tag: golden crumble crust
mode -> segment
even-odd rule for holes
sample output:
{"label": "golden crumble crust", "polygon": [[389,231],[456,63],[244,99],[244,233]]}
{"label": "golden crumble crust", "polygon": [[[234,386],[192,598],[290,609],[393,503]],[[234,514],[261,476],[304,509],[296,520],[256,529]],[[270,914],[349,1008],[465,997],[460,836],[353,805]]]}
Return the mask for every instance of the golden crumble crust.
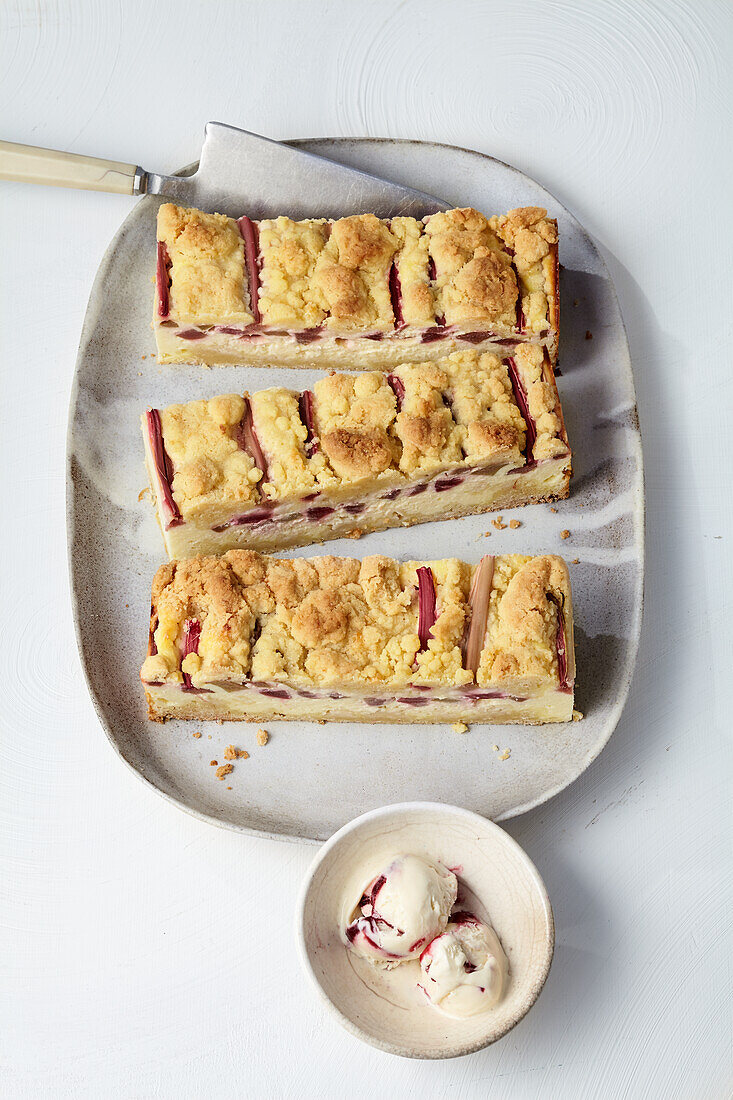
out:
{"label": "golden crumble crust", "polygon": [[436,309],[443,315],[446,324],[468,325],[486,323],[514,327],[516,320],[517,282],[511,259],[485,217],[476,210],[467,208],[446,211],[432,216],[426,222],[429,252],[435,266]]}
{"label": "golden crumble crust", "polygon": [[326,220],[309,220],[297,222],[282,216],[276,219],[259,221],[259,243],[261,260],[259,306],[263,323],[279,327],[303,329],[320,326],[326,315],[326,302],[313,278],[316,263],[328,240],[330,225]]}
{"label": "golden crumble crust", "polygon": [[238,446],[236,432],[245,410],[244,398],[236,393],[209,399],[170,406],[160,411],[161,423],[166,450],[173,466],[173,496],[184,520],[193,520],[210,505],[233,501],[255,502],[260,498],[257,487],[261,474],[250,455]]}
{"label": "golden crumble crust", "polygon": [[388,430],[395,419],[396,409],[395,397],[385,375],[378,372],[364,372],[357,375],[348,375],[334,372],[313,386],[315,402],[314,407],[318,438],[332,468],[343,482],[352,482],[374,477],[386,471],[396,463],[400,453]]}
{"label": "golden crumble crust", "polygon": [[307,429],[301,418],[299,407],[299,393],[279,387],[256,392],[249,397],[254,427],[267,462],[267,479],[261,483],[260,488],[264,497],[275,500],[284,500],[305,495],[313,491],[335,484],[337,480],[329,466],[325,456],[320,450],[310,457],[306,456]]}
{"label": "golden crumble crust", "polygon": [[415,219],[407,217],[396,217],[391,220],[390,228],[398,244],[398,250],[394,259],[400,286],[402,320],[405,325],[427,327],[435,324],[435,305],[433,292],[430,284],[429,271],[428,239],[423,230],[423,225]]}
{"label": "golden crumble crust", "polygon": [[532,558],[520,555],[504,555],[495,559],[486,635],[477,675],[477,683],[482,684],[521,680],[528,681],[559,680],[556,639],[559,627],[558,608],[571,610],[570,581],[567,566],[563,559],[554,555],[545,555]]}
{"label": "golden crumble crust", "polygon": [[513,209],[505,215],[491,217],[490,224],[495,233],[513,251],[513,260],[519,279],[521,291],[521,305],[526,330],[542,334],[550,325],[550,300],[555,298],[557,291],[555,284],[556,272],[556,249],[558,236],[556,220],[547,218],[547,211],[539,206]]}
{"label": "golden crumble crust", "polygon": [[394,372],[403,384],[404,392],[401,409],[395,420],[394,433],[403,448],[398,466],[406,475],[432,471],[446,465],[457,464],[463,460],[460,442],[460,432],[444,399],[448,386],[448,377],[438,364],[429,362],[421,364],[404,364]]}
{"label": "golden crumble crust", "polygon": [[459,428],[460,444],[467,459],[475,461],[492,457],[500,461],[515,461],[521,465],[526,435],[526,425],[515,399],[509,374],[505,363],[497,354],[489,352],[480,353],[473,350],[456,352],[441,361],[441,367],[447,377],[447,394],[454,419]]}
{"label": "golden crumble crust", "polygon": [[221,214],[212,214],[167,203],[158,208],[157,239],[165,243],[170,263],[170,312],[179,323],[211,324],[233,322],[245,325],[252,323],[253,317],[248,307],[248,290],[245,269],[244,246],[236,221]]}
{"label": "golden crumble crust", "polygon": [[[289,682],[306,686],[440,684],[459,686],[473,682],[473,674],[462,666],[462,645],[470,615],[469,594],[475,568],[454,558],[428,563],[400,562],[378,555],[357,559],[331,557],[276,559],[236,549],[218,558],[200,558],[164,565],[154,578],[151,627],[157,652],[145,660],[141,674],[143,681],[181,683],[186,672],[194,685],[215,681]],[[556,685],[559,678],[556,645],[559,607],[570,623],[572,613],[568,572],[563,560],[550,554],[537,558],[509,555],[495,558],[488,620],[477,680],[480,685],[549,681]],[[418,636],[418,567],[422,564],[430,570],[436,594],[436,618],[423,651]],[[187,620],[200,624],[198,651],[180,659]]]}
{"label": "golden crumble crust", "polygon": [[[458,468],[486,464],[522,466],[526,460],[527,426],[514,392],[507,363],[512,362],[536,429],[531,456],[538,462],[570,452],[551,366],[542,348],[525,343],[515,349],[511,360],[470,348],[431,363],[403,364],[388,376],[380,372],[333,373],[315,382],[307,410],[302,394],[278,386],[246,395],[232,394],[160,410],[163,443],[173,469],[172,493],[184,521],[214,528],[239,511],[257,507],[264,500],[274,503],[299,500],[323,491],[345,500],[357,483],[361,495]],[[253,428],[264,459],[265,477],[246,446],[242,423],[248,401]],[[148,436],[147,420],[143,416],[143,431]]]}
{"label": "golden crumble crust", "polygon": [[529,411],[535,423],[536,437],[533,448],[533,456],[535,460],[547,459],[568,450],[568,446],[557,391],[553,381],[547,380],[552,377],[547,357],[540,346],[529,344],[521,344],[513,352],[513,358],[527,396]]}
{"label": "golden crumble crust", "polygon": [[386,223],[369,214],[338,219],[332,223],[328,241],[318,257],[314,270],[313,281],[318,292],[324,299],[328,313],[326,328],[345,332],[356,331],[384,331],[394,328],[394,319],[389,288],[389,272],[398,243]]}

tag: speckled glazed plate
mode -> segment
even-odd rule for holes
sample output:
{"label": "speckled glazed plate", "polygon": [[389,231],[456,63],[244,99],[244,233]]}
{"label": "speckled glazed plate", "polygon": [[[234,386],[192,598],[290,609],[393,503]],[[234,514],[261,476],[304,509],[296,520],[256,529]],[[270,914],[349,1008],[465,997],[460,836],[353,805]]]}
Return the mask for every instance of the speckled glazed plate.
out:
{"label": "speckled glazed plate", "polygon": [[[475,562],[486,552],[560,552],[570,561],[576,618],[577,702],[584,721],[536,727],[474,725],[461,736],[446,726],[271,723],[269,745],[258,749],[252,724],[149,723],[138,673],[145,652],[151,579],[166,555],[149,499],[138,496],[146,484],[138,417],[144,408],[277,384],[301,387],[315,380],[317,372],[265,368],[157,366],[150,324],[157,198],[144,197],[130,213],[104,256],[92,291],[82,335],[71,403],[68,448],[68,518],[70,565],[78,641],[89,686],[102,725],[119,755],[151,786],[184,809],[215,823],[262,835],[324,839],[350,819],[379,805],[410,800],[451,802],[499,821],[541,804],[579,776],[603,748],[614,729],[627,696],[638,644],[643,590],[643,485],[641,448],[628,346],[613,286],[601,256],[578,222],[541,186],[509,166],[475,152],[416,142],[321,140],[300,143],[308,150],[492,214],[524,204],[545,206],[560,225],[562,320],[559,387],[574,458],[571,498],[552,511],[546,504],[504,513],[504,522],[517,517],[522,527],[497,531],[487,515],[387,532],[329,544],[324,552],[358,556],[379,551],[402,559],[456,556]],[[217,781],[209,764],[231,742],[250,750],[250,759],[238,761],[227,783]],[[324,554],[323,547],[309,547],[286,556]]]}

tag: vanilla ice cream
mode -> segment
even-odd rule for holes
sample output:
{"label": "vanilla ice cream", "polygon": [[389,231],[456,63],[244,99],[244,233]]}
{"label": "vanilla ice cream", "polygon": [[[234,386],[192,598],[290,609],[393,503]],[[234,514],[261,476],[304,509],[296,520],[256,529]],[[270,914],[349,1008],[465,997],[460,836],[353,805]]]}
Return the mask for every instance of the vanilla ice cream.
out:
{"label": "vanilla ice cream", "polygon": [[486,1011],[498,1004],[504,990],[508,969],[508,962],[495,931],[469,913],[454,914],[444,933],[434,938],[421,955],[422,987],[433,1005],[445,1014],[455,1017],[467,1017]]}
{"label": "vanilla ice cream", "polygon": [[368,884],[342,931],[347,946],[357,955],[386,966],[394,966],[406,960],[417,959],[428,944],[446,928],[452,908],[456,900],[458,884],[455,874],[440,864],[412,855],[398,855]]}

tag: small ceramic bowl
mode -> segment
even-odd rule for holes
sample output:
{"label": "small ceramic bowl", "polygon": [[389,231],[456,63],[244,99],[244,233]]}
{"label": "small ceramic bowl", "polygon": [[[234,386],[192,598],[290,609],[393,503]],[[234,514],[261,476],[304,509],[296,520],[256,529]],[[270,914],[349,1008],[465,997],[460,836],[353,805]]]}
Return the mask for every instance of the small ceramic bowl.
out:
{"label": "small ceramic bowl", "polygon": [[[477,1051],[505,1035],[531,1009],[547,978],[554,950],[554,924],[551,906],[543,882],[531,861],[511,837],[495,824],[471,812],[445,804],[415,802],[379,808],[361,816],[342,828],[320,849],[305,879],[296,916],[296,930],[303,964],[324,1001],[345,1028],[359,1038],[389,1053],[416,1058],[446,1058]],[[509,961],[509,979],[501,1002],[487,1013],[463,1019],[448,1018],[416,993],[414,971],[408,986],[401,973],[406,964],[387,972],[354,958],[340,939],[340,923],[345,900],[355,904],[363,887],[390,857],[404,852],[431,857],[454,869],[467,896],[474,895],[498,935]]]}

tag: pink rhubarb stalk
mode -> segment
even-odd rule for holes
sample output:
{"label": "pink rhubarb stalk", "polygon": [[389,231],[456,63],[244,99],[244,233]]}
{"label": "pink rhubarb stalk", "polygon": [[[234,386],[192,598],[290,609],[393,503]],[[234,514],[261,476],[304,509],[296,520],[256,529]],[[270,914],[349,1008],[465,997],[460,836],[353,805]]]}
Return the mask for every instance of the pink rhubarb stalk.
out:
{"label": "pink rhubarb stalk", "polygon": [[159,504],[165,530],[181,525],[183,521],[180,512],[173,496],[172,487],[173,471],[172,464],[164,446],[161,421],[159,410],[155,409],[148,409],[146,416],[150,447],[159,487]]}
{"label": "pink rhubarb stalk", "polygon": [[387,373],[387,380],[395,395],[397,408],[398,413],[401,409],[405,396],[405,389],[404,384],[397,374],[391,373]]}
{"label": "pink rhubarb stalk", "polygon": [[169,317],[170,307],[170,278],[169,274],[171,263],[165,242],[157,241],[157,263],[156,278],[158,302],[158,316],[162,319]]}
{"label": "pink rhubarb stalk", "polygon": [[560,691],[567,693],[572,693],[573,687],[568,677],[568,660],[566,636],[565,618],[562,607],[558,599],[552,596],[550,598],[557,608],[557,628],[555,644],[558,666],[558,674]]}
{"label": "pink rhubarb stalk", "polygon": [[424,566],[417,569],[418,587],[418,635],[420,643],[420,652],[425,650],[432,635],[431,631],[437,617],[436,610],[436,595],[434,579],[430,568]]}
{"label": "pink rhubarb stalk", "polygon": [[237,222],[244,244],[245,262],[250,293],[250,303],[254,324],[261,324],[261,316],[258,303],[259,295],[259,239],[257,226],[248,216],[242,216]]}
{"label": "pink rhubarb stalk", "polygon": [[237,428],[236,436],[238,447],[248,453],[262,473],[262,482],[267,481],[268,469],[268,464],[263,452],[254,427],[251,405],[249,397],[244,396],[245,409],[244,414]]}
{"label": "pink rhubarb stalk", "polygon": [[307,432],[307,436],[304,449],[307,458],[309,459],[319,451],[319,445],[315,430],[314,407],[314,396],[312,391],[306,390],[301,393],[299,400],[299,414],[302,422],[306,428]]}
{"label": "pink rhubarb stalk", "polygon": [[[181,658],[181,663],[191,652],[197,655],[201,631],[201,625],[199,621],[195,619],[187,619],[184,623],[183,634]],[[184,690],[189,691],[197,691],[193,686],[190,674],[182,671],[184,686]]]}
{"label": "pink rhubarb stalk", "polygon": [[404,327],[404,319],[402,311],[402,299],[401,282],[396,263],[393,263],[390,270],[389,279],[389,288],[396,329]]}
{"label": "pink rhubarb stalk", "polygon": [[465,669],[471,671],[476,679],[485,638],[495,563],[495,556],[488,555],[483,557],[474,574],[469,597],[470,618],[464,636],[462,647],[462,664]]}
{"label": "pink rhubarb stalk", "polygon": [[515,398],[526,424],[526,461],[528,465],[534,461],[533,454],[533,449],[536,438],[536,424],[529,411],[528,396],[523,384],[515,361],[513,356],[504,361],[507,367]]}

